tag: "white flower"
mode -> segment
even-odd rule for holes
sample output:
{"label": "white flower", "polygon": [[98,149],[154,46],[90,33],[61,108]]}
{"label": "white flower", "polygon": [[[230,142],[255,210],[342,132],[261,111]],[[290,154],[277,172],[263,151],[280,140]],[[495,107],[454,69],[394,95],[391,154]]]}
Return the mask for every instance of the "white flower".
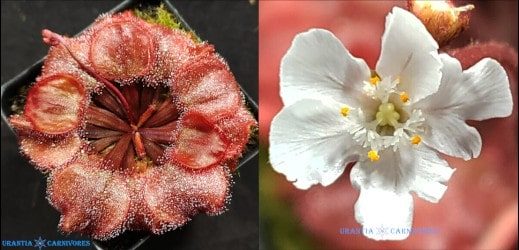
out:
{"label": "white flower", "polygon": [[409,233],[400,233],[406,229],[411,229],[413,209],[412,191],[422,198],[431,202],[438,202],[446,190],[446,183],[454,172],[445,161],[438,156],[438,152],[468,160],[479,155],[481,147],[481,138],[476,129],[466,124],[464,120],[479,120],[509,116],[512,111],[512,99],[505,71],[494,59],[485,58],[464,72],[457,60],[445,54],[437,54],[438,46],[421,22],[411,13],[395,7],[387,17],[380,58],[373,73],[363,60],[352,56],[331,32],[320,29],[314,29],[296,36],[281,65],[281,96],[285,106],[273,120],[270,133],[270,162],[275,170],[282,173],[299,189],[306,189],[315,184],[328,185],[334,182],[343,172],[347,163],[357,161],[350,173],[351,183],[361,191],[355,207],[355,217],[366,229],[387,228],[382,234],[364,234],[370,238],[381,240],[396,240],[408,238]]}

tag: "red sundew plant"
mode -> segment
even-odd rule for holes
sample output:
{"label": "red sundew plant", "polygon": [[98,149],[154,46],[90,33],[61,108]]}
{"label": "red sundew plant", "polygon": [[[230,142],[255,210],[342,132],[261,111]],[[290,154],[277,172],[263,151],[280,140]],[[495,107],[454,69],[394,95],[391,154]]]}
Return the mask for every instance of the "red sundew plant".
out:
{"label": "red sundew plant", "polygon": [[183,225],[195,214],[203,212],[213,215],[222,213],[230,197],[231,176],[257,122],[246,107],[239,87],[227,64],[215,51],[212,45],[197,40],[188,32],[143,20],[130,11],[117,14],[102,16],[86,31],[76,38],[67,38],[48,30],[42,30],[43,41],[51,47],[43,66],[42,72],[28,92],[23,112],[11,116],[9,120],[17,132],[22,151],[39,170],[48,174],[48,200],[62,214],[59,227],[64,233],[79,232],[87,234],[96,239],[106,239],[114,237],[126,230],[146,230],[159,234]]}

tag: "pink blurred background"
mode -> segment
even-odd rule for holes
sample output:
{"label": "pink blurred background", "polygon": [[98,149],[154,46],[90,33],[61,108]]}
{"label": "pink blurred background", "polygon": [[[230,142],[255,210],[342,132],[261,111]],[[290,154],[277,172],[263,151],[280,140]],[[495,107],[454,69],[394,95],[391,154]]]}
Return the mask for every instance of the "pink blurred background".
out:
{"label": "pink blurred background", "polygon": [[306,191],[297,190],[280,174],[274,173],[266,161],[269,128],[272,118],[283,107],[279,95],[279,67],[281,59],[296,34],[315,27],[329,29],[340,39],[353,55],[362,58],[373,68],[379,55],[385,17],[393,6],[405,7],[406,3],[402,1],[340,1],[336,2],[288,1],[259,1],[260,39],[259,43],[260,139],[262,145],[260,170],[260,219],[263,226],[262,236],[274,248],[290,249],[294,240],[287,236],[273,235],[273,226],[280,222],[270,221],[276,218],[275,209],[264,207],[264,203],[280,203],[279,207],[287,208],[294,217],[292,221],[313,244],[328,249],[363,249],[386,248],[429,249],[517,249],[517,204],[518,200],[517,129],[517,1],[472,2],[476,7],[472,14],[470,28],[443,50],[460,59],[465,69],[484,57],[494,57],[507,69],[514,98],[514,111],[511,117],[472,123],[482,135],[483,147],[480,158],[468,161],[447,158],[452,167],[457,169],[449,183],[447,192],[439,204],[432,204],[415,197],[415,212],[413,226],[435,228],[437,233],[412,235],[405,241],[372,241],[360,235],[339,235],[340,228],[355,228],[361,226],[354,220],[353,207],[359,192],[350,186],[349,169],[333,184],[328,187],[315,186]]}

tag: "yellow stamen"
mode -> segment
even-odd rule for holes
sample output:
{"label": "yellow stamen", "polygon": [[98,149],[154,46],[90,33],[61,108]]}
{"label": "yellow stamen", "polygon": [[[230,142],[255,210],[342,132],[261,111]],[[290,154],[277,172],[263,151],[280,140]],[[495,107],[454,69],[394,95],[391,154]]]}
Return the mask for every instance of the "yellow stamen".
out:
{"label": "yellow stamen", "polygon": [[421,142],[421,137],[419,135],[416,135],[412,136],[410,140],[412,144],[417,145]]}
{"label": "yellow stamen", "polygon": [[396,84],[400,84],[401,80],[401,78],[399,76],[395,79],[396,83]]}
{"label": "yellow stamen", "polygon": [[370,79],[370,83],[375,86],[382,80],[376,75],[372,76]]}
{"label": "yellow stamen", "polygon": [[400,100],[405,103],[407,103],[409,100],[409,96],[406,92],[402,92],[400,95]]}
{"label": "yellow stamen", "polygon": [[342,107],[340,111],[341,115],[345,117],[348,115],[350,110],[349,107],[345,106],[346,107]]}
{"label": "yellow stamen", "polygon": [[373,150],[370,150],[367,155],[369,159],[373,162],[378,161],[380,158],[380,156],[379,156],[377,151]]}

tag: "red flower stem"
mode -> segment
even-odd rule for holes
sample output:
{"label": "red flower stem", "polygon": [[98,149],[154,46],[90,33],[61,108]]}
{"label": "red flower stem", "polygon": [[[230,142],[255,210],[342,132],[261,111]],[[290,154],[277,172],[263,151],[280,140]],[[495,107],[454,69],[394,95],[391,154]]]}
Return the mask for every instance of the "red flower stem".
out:
{"label": "red flower stem", "polygon": [[117,98],[123,107],[128,117],[130,123],[133,123],[134,119],[133,113],[126,99],[119,89],[115,86],[109,81],[102,77],[93,70],[87,66],[82,63],[74,54],[66,44],[65,39],[60,35],[49,30],[45,29],[42,31],[43,41],[48,44],[48,45],[55,46],[62,44],[72,57],[79,65],[80,67],[97,80],[103,83]]}
{"label": "red flower stem", "polygon": [[148,107],[143,114],[139,117],[139,121],[138,122],[137,127],[141,127],[155,112],[157,110],[156,105],[157,104],[152,104],[148,106]]}
{"label": "red flower stem", "polygon": [[142,158],[147,155],[146,154],[143,142],[142,143],[142,138],[139,132],[135,132],[133,137],[132,138],[134,144],[135,150],[140,158]]}

